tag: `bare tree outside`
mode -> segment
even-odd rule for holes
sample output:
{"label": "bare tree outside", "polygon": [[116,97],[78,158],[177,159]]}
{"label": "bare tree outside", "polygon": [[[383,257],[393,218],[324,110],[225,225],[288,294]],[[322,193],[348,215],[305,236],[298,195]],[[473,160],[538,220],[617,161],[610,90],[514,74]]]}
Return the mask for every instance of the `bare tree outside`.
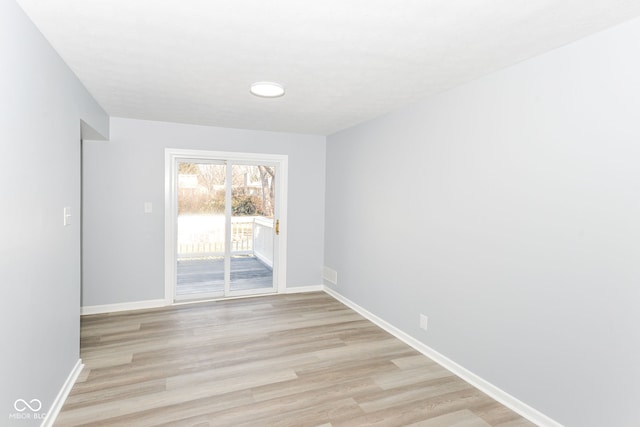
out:
{"label": "bare tree outside", "polygon": [[225,181],[226,177],[225,167],[220,167],[220,165],[206,164],[199,164],[197,173],[198,175],[198,180],[200,184],[207,188],[207,190],[211,193],[215,192],[216,188],[224,188]]}
{"label": "bare tree outside", "polygon": [[263,215],[273,219],[274,213],[273,201],[275,194],[275,172],[274,168],[260,165],[258,167],[260,174],[261,188]]}
{"label": "bare tree outside", "polygon": [[[226,166],[217,164],[189,163],[179,163],[179,214],[219,214],[224,212],[225,196]],[[233,165],[234,170],[232,176],[232,215],[237,216],[261,216],[269,218],[274,218],[275,176],[275,168],[271,166],[256,165]]]}

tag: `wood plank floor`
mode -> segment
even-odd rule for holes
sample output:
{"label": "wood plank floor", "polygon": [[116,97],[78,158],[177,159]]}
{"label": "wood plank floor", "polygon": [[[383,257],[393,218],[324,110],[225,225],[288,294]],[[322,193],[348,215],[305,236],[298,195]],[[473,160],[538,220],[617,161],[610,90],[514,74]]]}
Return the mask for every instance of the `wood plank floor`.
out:
{"label": "wood plank floor", "polygon": [[82,316],[81,354],[85,367],[59,414],[56,426],[296,426],[372,426],[473,427],[478,426],[523,427],[531,424],[324,293],[280,295],[193,304],[158,309],[100,315]]}

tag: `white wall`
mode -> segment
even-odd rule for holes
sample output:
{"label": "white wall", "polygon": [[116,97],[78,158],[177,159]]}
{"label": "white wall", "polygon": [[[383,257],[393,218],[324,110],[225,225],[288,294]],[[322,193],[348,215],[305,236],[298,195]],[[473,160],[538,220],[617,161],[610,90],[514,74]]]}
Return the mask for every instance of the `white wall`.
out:
{"label": "white wall", "polygon": [[[111,137],[109,142],[90,141],[85,144],[84,157],[84,257],[83,306],[89,306],[151,300],[164,298],[164,148],[198,149],[203,150],[284,154],[289,155],[288,210],[288,238],[287,283],[290,287],[322,284],[321,273],[323,262],[325,159],[325,137],[319,136],[242,130],[169,123],[113,118],[111,122]],[[146,201],[153,202],[153,214],[144,214],[143,206]]]}
{"label": "white wall", "polygon": [[[0,205],[0,279],[3,295],[0,317],[2,344],[0,396],[0,425],[38,426],[41,421],[33,418],[21,420],[9,418],[9,414],[16,413],[14,401],[39,399],[43,406],[39,413],[48,412],[53,401],[79,358],[80,268],[80,179],[81,119],[85,122],[84,129],[94,136],[108,134],[108,117],[49,45],[14,1],[0,2]],[[63,209],[66,205],[72,208],[72,225],[63,227]]]}
{"label": "white wall", "polygon": [[[339,281],[335,290],[500,388],[567,426],[640,426],[640,332],[640,58],[639,54],[640,20],[636,20],[438,95],[430,100],[328,137],[325,264],[337,270]],[[419,312],[429,316],[429,332],[418,329]]]}

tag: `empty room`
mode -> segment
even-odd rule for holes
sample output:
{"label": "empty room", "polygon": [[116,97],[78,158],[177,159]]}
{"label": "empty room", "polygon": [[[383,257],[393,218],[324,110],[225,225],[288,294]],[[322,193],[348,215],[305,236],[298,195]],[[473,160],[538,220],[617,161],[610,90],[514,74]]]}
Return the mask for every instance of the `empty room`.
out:
{"label": "empty room", "polygon": [[1,192],[0,279],[6,296],[2,313],[1,426],[210,426],[631,427],[640,425],[640,2],[636,0],[272,1],[0,0],[0,184]]}

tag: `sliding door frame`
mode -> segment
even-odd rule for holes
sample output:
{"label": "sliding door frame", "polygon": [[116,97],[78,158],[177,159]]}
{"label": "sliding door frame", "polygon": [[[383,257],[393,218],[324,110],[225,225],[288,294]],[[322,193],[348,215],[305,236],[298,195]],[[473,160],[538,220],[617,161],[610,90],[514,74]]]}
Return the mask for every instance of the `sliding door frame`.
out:
{"label": "sliding door frame", "polygon": [[279,193],[276,198],[276,210],[280,224],[280,233],[274,240],[274,251],[276,258],[273,268],[276,293],[282,293],[286,290],[287,208],[288,155],[197,150],[165,148],[165,301],[167,305],[174,304],[177,275],[177,182],[178,176],[177,165],[178,161],[202,161],[221,160],[233,163],[241,163],[246,162],[256,164],[262,161],[277,165],[278,172],[276,175],[276,188]]}

